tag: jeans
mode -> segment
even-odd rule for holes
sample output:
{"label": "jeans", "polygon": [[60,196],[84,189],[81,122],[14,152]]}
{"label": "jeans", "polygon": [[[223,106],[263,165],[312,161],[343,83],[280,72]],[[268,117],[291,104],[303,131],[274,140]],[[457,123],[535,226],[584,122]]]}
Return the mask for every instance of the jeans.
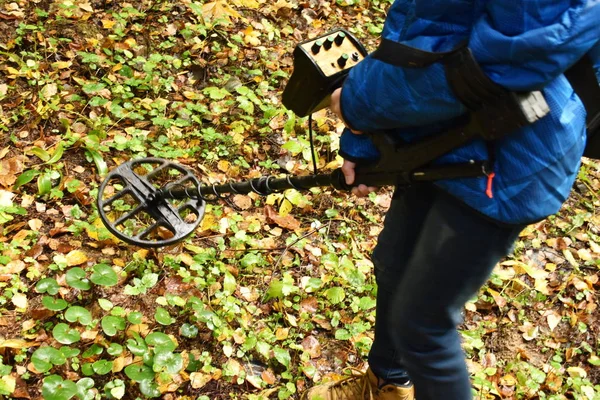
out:
{"label": "jeans", "polygon": [[412,186],[396,193],[385,219],[384,226],[373,254],[373,260],[378,287],[374,342],[369,355],[369,364],[376,376],[389,382],[400,382],[409,378],[415,385],[415,397],[419,400],[467,400],[472,398],[471,386],[459,335],[456,328],[461,321],[461,314],[464,304],[473,297],[486,281],[497,262],[512,250],[513,245],[524,225],[503,225],[486,218],[430,184]]}

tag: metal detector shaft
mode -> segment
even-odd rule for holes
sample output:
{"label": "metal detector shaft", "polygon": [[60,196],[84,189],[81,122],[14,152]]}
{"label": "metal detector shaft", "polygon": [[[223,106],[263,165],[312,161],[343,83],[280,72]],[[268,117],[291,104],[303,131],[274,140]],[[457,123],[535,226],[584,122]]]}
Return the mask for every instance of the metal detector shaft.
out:
{"label": "metal detector shaft", "polygon": [[157,199],[182,199],[215,196],[219,196],[227,194],[247,194],[253,192],[262,195],[267,195],[274,192],[279,192],[288,189],[307,190],[314,187],[325,187],[330,186],[340,190],[348,189],[350,187],[345,184],[344,178],[340,169],[335,169],[333,173],[303,176],[288,176],[284,178],[276,178],[272,176],[266,176],[245,181],[216,185],[204,185],[200,187],[200,197],[196,188],[178,186],[178,185],[164,188],[156,192],[153,196]]}

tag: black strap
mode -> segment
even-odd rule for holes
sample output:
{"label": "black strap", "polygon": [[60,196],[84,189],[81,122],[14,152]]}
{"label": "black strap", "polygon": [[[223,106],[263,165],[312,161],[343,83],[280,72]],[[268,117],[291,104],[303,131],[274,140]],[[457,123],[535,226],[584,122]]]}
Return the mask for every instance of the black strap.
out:
{"label": "black strap", "polygon": [[595,74],[593,63],[590,56],[587,55],[582,58],[568,70],[564,73],[574,90],[583,102],[587,112],[587,119],[588,129],[593,130],[600,128],[600,85]]}
{"label": "black strap", "polygon": [[384,38],[376,50],[371,55],[371,57],[393,65],[408,68],[418,68],[427,67],[437,62],[441,62],[447,57],[466,47],[466,43],[461,44],[457,48],[447,52],[429,52],[412,47]]}

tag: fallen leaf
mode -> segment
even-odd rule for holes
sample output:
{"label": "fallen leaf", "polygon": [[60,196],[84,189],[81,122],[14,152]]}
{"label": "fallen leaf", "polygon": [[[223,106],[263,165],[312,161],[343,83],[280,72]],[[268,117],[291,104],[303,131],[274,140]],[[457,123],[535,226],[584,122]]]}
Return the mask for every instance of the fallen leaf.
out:
{"label": "fallen leaf", "polygon": [[21,349],[28,348],[34,345],[34,343],[33,342],[29,342],[21,339],[9,339],[7,340],[1,340],[0,343],[0,349],[2,348],[6,348]]}
{"label": "fallen leaf", "polygon": [[190,381],[192,388],[197,389],[199,389],[203,387],[209,382],[212,380],[212,376],[208,374],[206,374],[199,372],[192,372],[190,375]]}
{"label": "fallen leaf", "polygon": [[545,313],[548,325],[551,331],[553,331],[560,322],[562,318],[561,319],[561,315],[557,312],[553,310],[550,310]]}
{"label": "fallen leaf", "polygon": [[252,201],[249,196],[238,194],[233,196],[233,201],[236,206],[243,210],[248,210],[252,205]]}
{"label": "fallen leaf", "polygon": [[17,180],[17,175],[23,171],[23,165],[20,158],[15,157],[0,161],[0,185],[7,188],[12,186]]}
{"label": "fallen leaf", "polygon": [[498,306],[500,308],[505,307],[507,303],[506,299],[504,299],[500,293],[492,289],[489,289],[488,287],[488,291],[493,298],[495,302]]}
{"label": "fallen leaf", "polygon": [[566,370],[569,375],[569,376],[574,377],[586,378],[587,376],[587,371],[580,367],[568,367]]}
{"label": "fallen leaf", "polygon": [[17,308],[26,309],[28,304],[27,297],[27,296],[22,293],[18,293],[13,296],[11,300],[12,302]]}
{"label": "fallen leaf", "polygon": [[65,258],[66,258],[67,266],[72,266],[79,265],[85,263],[88,259],[87,255],[82,251],[80,250],[73,250],[68,253]]}
{"label": "fallen leaf", "polygon": [[304,338],[301,344],[302,344],[303,349],[309,354],[311,358],[317,358],[321,356],[321,346],[318,340],[318,339],[311,335]]}
{"label": "fallen leaf", "polygon": [[202,7],[202,15],[209,20],[220,19],[224,19],[229,21],[233,18],[241,18],[241,15],[223,0],[216,0],[216,1],[205,3]]}
{"label": "fallen leaf", "polygon": [[267,369],[262,372],[261,377],[265,383],[269,384],[267,385],[272,385],[276,383],[276,379],[275,375],[271,369]]}
{"label": "fallen leaf", "polygon": [[283,228],[291,230],[297,230],[300,226],[300,222],[296,220],[293,216],[290,215],[282,216],[270,206],[265,206],[265,213],[267,220],[278,225]]}

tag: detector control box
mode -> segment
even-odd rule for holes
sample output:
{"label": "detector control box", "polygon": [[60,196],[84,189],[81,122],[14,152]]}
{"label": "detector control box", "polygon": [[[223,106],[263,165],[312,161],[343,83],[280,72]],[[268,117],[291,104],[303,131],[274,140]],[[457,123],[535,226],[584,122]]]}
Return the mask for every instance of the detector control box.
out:
{"label": "detector control box", "polygon": [[282,101],[285,106],[299,116],[304,117],[329,105],[331,93],[337,88],[341,86],[350,69],[366,57],[368,53],[364,47],[351,33],[344,29],[338,28],[321,36],[299,43],[294,50],[294,69],[282,96]]}

